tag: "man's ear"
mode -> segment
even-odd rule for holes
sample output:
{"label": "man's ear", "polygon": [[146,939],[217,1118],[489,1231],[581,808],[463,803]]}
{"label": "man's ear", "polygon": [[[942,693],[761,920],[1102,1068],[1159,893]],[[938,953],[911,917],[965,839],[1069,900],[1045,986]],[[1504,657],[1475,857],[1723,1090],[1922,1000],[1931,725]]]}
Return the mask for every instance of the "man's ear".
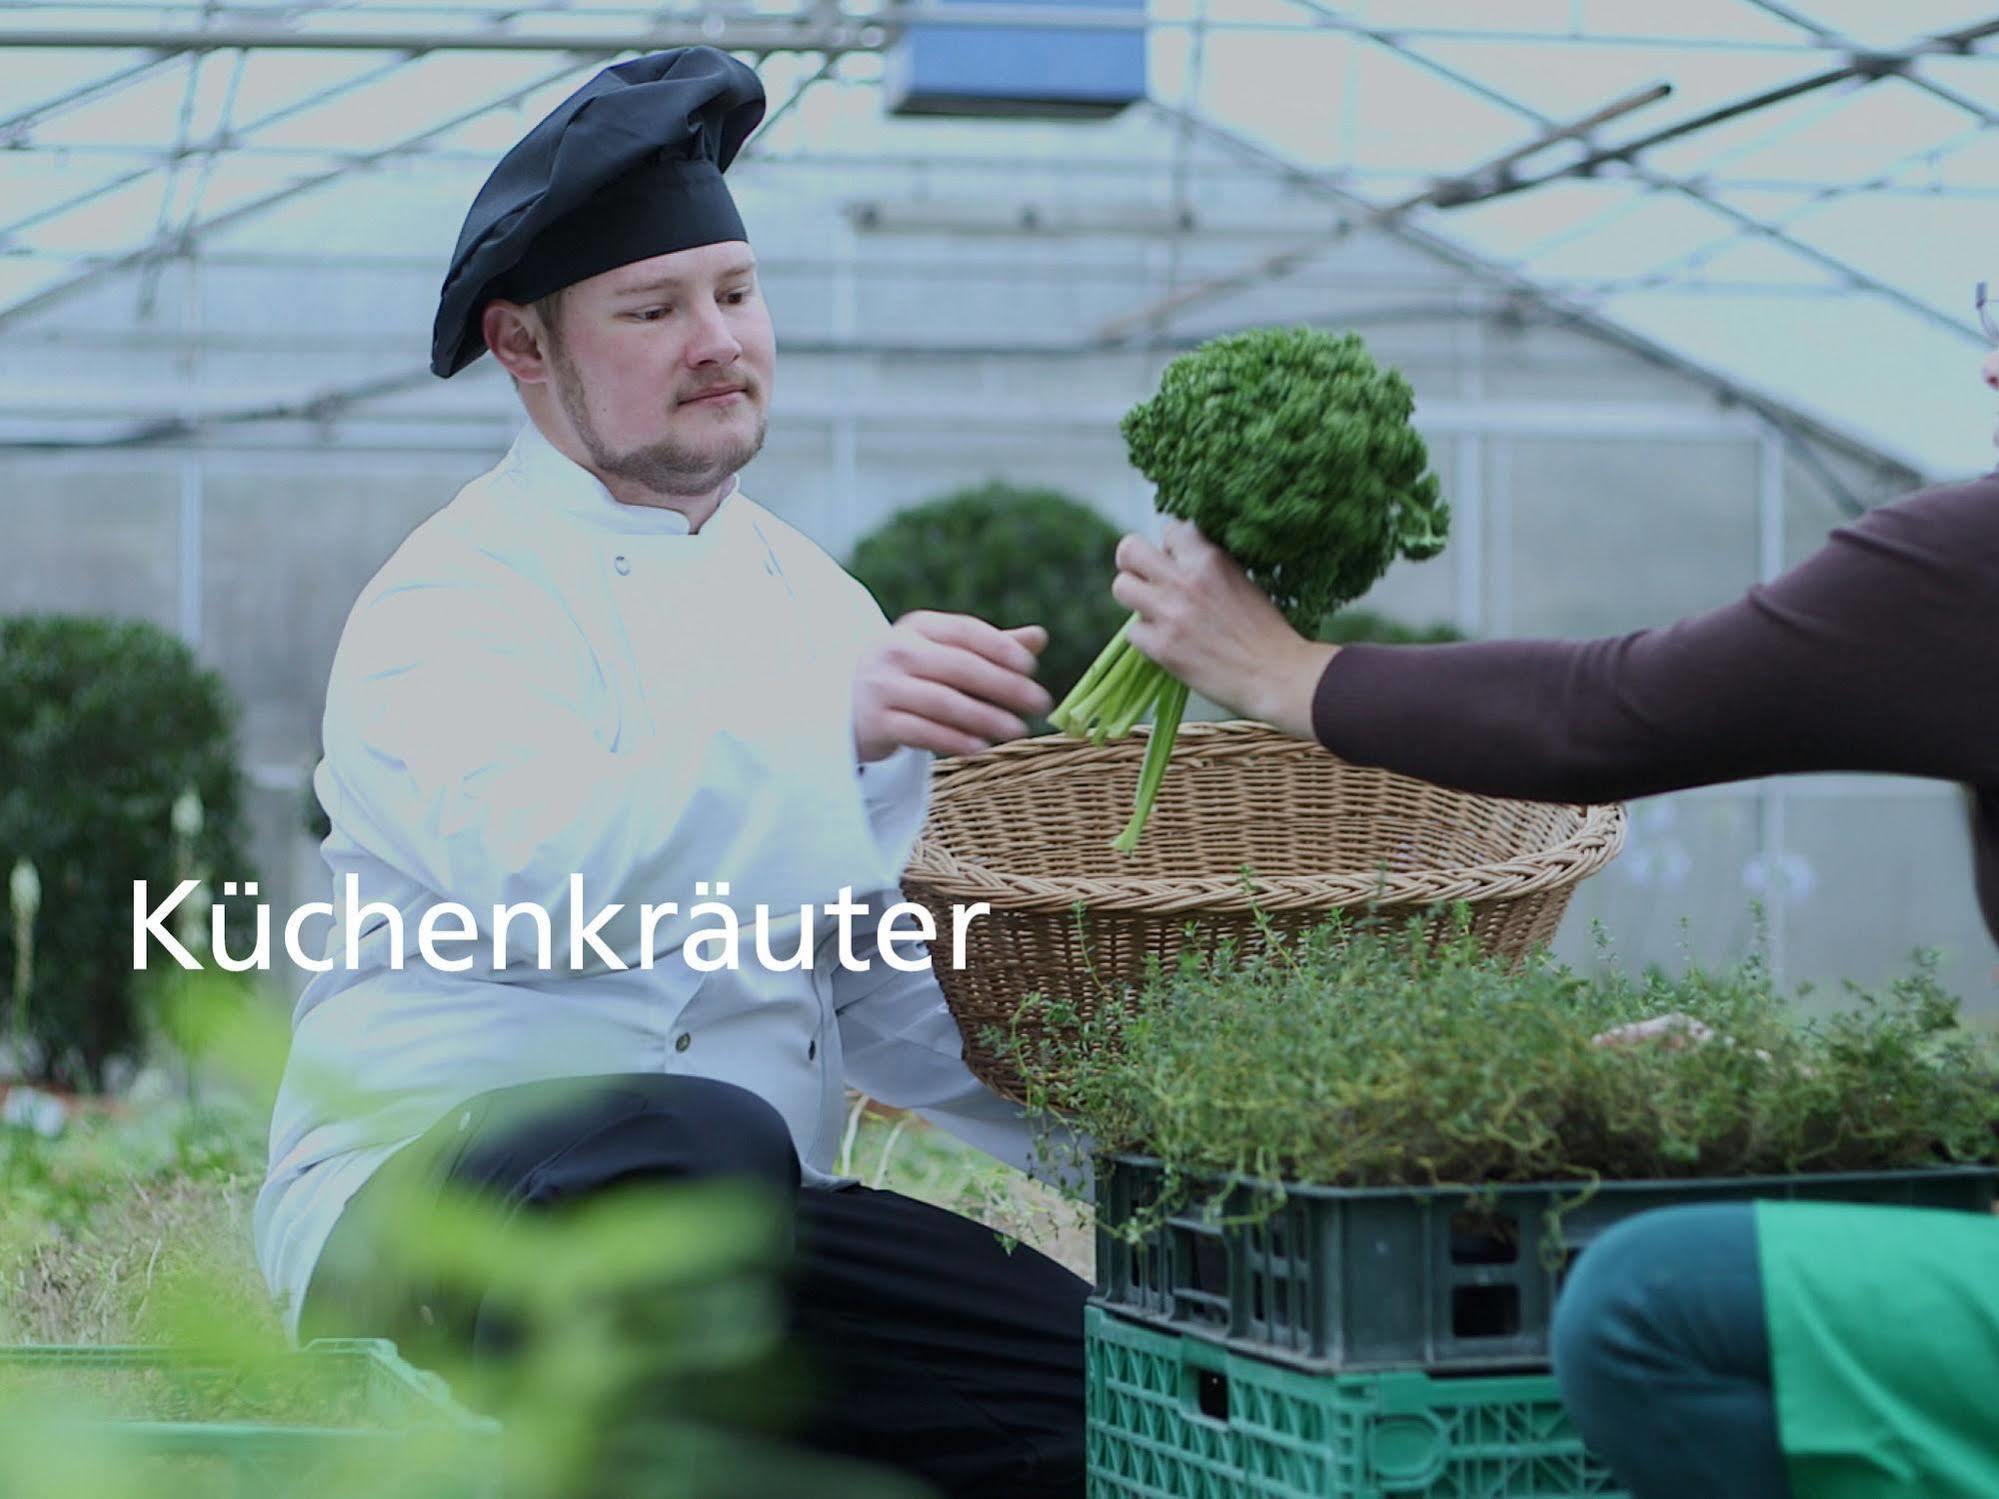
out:
{"label": "man's ear", "polygon": [[488,348],[500,364],[520,383],[541,383],[548,378],[548,334],[534,308],[496,298],[486,306],[481,315],[481,330]]}

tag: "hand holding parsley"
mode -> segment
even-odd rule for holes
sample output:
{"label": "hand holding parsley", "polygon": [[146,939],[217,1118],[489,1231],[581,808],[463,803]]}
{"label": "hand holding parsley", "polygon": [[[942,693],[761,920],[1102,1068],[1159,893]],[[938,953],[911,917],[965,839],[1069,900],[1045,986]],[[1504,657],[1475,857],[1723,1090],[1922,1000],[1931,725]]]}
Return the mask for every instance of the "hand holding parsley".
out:
{"label": "hand holding parsley", "polygon": [[[1256,329],[1212,340],[1166,367],[1158,394],[1128,411],[1121,424],[1131,460],[1157,487],[1156,505],[1165,515],[1186,521],[1229,556],[1295,629],[1305,631],[1366,592],[1398,556],[1420,561],[1441,551],[1450,520],[1422,438],[1410,423],[1414,394],[1399,372],[1377,366],[1359,337],[1302,329]],[[1188,686],[1135,647],[1130,634],[1144,623],[1134,614],[1050,718],[1063,731],[1099,743],[1128,734],[1149,711],[1155,716],[1132,818],[1113,846],[1126,853],[1135,848],[1159,789],[1188,696]]]}

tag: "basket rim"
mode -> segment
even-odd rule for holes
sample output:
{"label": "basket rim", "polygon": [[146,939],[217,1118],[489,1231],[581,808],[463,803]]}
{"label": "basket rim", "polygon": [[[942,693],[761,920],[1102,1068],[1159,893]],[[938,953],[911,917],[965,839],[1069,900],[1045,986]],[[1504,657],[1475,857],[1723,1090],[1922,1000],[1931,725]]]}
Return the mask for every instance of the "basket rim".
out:
{"label": "basket rim", "polygon": [[[1387,907],[1424,906],[1459,900],[1515,899],[1572,886],[1603,868],[1624,846],[1628,822],[1622,803],[1545,803],[1437,788],[1493,805],[1560,806],[1581,814],[1576,827],[1559,841],[1509,859],[1394,873],[1348,871],[1321,875],[1258,875],[1248,885],[1240,874],[1214,878],[1034,876],[1015,874],[952,854],[925,829],[916,840],[902,878],[905,885],[919,884],[946,896],[971,896],[1010,911],[1065,911],[1080,901],[1098,911],[1146,912],[1293,911],[1364,903]],[[1030,758],[1046,762],[1049,773],[1068,768],[1078,759],[1119,760],[1143,753],[1143,735],[1102,747],[1059,733],[1012,740],[977,754],[936,762],[931,805],[962,795],[997,773],[1020,774],[1009,762]],[[1420,785],[1434,785],[1394,771],[1347,762],[1315,741],[1302,740],[1256,720],[1185,723],[1181,728],[1172,755],[1233,742],[1286,755],[1325,757],[1367,772]]]}

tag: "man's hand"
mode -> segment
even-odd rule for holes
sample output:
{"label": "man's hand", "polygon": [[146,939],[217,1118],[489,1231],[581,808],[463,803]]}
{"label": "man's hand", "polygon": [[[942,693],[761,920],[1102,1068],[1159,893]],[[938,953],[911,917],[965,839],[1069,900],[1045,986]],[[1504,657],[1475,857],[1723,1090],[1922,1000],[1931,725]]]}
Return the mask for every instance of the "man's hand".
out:
{"label": "man's hand", "polygon": [[1314,738],[1310,707],[1319,678],[1338,647],[1305,640],[1232,558],[1208,540],[1190,522],[1168,521],[1160,548],[1133,534],[1122,538],[1115,555],[1120,571],[1112,584],[1113,597],[1140,617],[1128,637],[1133,646],[1201,695],[1235,713],[1267,723],[1298,738]]}
{"label": "man's hand", "polygon": [[856,752],[863,764],[881,759],[903,745],[948,755],[977,753],[999,740],[1023,736],[1028,728],[1019,715],[1047,713],[1054,700],[1031,676],[1048,638],[1044,628],[1032,625],[1003,630],[970,615],[917,611],[898,619],[887,637],[861,660],[853,685],[853,717]]}

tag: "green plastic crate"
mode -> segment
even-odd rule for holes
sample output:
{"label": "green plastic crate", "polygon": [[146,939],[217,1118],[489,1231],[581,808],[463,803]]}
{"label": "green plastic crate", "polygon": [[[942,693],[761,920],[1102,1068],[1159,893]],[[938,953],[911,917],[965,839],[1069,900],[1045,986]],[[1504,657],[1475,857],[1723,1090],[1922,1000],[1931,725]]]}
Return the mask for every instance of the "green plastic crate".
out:
{"label": "green plastic crate", "polygon": [[1160,1332],[1091,1306],[1086,1315],[1089,1499],[1467,1499],[1570,1499],[1574,1496],[1627,1496],[1584,1447],[1563,1410],[1551,1375],[1436,1377],[1409,1371],[1370,1375],[1304,1373],[1196,1339]]}
{"label": "green plastic crate", "polygon": [[[105,1461],[127,1492],[155,1499],[469,1499],[496,1499],[500,1491],[501,1423],[463,1409],[436,1375],[410,1367],[387,1340],[315,1340],[296,1352],[235,1367],[162,1347],[0,1347],[0,1422],[15,1425],[7,1440],[13,1455],[40,1443],[36,1473],[46,1474],[78,1452]],[[19,1469],[0,1479],[0,1499],[14,1499],[8,1484],[30,1483]]]}
{"label": "green plastic crate", "polygon": [[[1992,1212],[1999,1169],[1968,1167],[1757,1178],[1603,1183],[1589,1196],[1581,1183],[1510,1185],[1478,1198],[1462,1189],[1291,1187],[1285,1202],[1263,1225],[1208,1222],[1197,1197],[1134,1245],[1108,1231],[1159,1199],[1164,1169],[1150,1157],[1114,1156],[1098,1164],[1097,1304],[1129,1317],[1311,1371],[1546,1369],[1552,1308],[1572,1261],[1608,1226],[1644,1211],[1675,1204],[1765,1199],[1830,1200]],[[1257,1190],[1238,1183],[1227,1200],[1227,1216],[1246,1214]]]}

